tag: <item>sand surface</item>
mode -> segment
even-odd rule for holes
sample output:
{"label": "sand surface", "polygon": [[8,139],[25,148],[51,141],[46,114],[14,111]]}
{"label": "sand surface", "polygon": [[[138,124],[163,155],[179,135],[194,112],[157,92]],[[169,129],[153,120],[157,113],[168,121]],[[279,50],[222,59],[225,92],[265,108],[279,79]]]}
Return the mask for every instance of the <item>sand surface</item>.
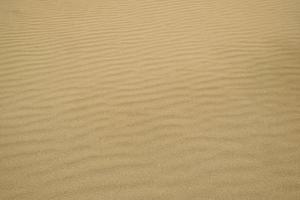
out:
{"label": "sand surface", "polygon": [[0,200],[186,200],[300,200],[300,0],[188,0],[109,0],[1,0],[0,5]]}

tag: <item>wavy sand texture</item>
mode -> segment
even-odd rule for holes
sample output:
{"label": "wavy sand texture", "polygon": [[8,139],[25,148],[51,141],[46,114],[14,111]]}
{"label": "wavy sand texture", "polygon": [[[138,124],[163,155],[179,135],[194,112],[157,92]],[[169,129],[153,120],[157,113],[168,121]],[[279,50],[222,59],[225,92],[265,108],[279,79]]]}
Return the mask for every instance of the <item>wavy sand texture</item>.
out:
{"label": "wavy sand texture", "polygon": [[254,0],[250,1],[232,0],[191,0],[187,1],[173,0],[108,0],[1,0],[0,8],[0,200],[9,200],[172,200],[178,199],[239,200],[300,200],[300,0]]}

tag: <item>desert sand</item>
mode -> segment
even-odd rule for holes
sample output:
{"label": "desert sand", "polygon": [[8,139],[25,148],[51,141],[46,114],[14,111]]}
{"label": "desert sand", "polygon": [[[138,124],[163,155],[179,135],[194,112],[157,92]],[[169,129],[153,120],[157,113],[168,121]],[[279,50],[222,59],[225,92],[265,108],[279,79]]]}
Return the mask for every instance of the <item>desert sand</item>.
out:
{"label": "desert sand", "polygon": [[129,0],[125,1],[73,0],[1,0],[0,5],[0,200],[219,200],[300,200],[300,0],[254,0],[250,1],[232,0],[192,0],[188,1],[172,0]]}

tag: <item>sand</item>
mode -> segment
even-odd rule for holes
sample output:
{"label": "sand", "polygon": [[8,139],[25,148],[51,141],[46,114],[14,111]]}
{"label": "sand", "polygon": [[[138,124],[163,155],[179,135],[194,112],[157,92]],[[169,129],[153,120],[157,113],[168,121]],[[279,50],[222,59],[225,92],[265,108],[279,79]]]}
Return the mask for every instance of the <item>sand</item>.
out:
{"label": "sand", "polygon": [[188,1],[172,0],[129,0],[125,1],[73,0],[1,0],[0,5],[0,200],[7,200],[203,200],[300,200],[300,0],[219,0],[215,1],[193,0]]}

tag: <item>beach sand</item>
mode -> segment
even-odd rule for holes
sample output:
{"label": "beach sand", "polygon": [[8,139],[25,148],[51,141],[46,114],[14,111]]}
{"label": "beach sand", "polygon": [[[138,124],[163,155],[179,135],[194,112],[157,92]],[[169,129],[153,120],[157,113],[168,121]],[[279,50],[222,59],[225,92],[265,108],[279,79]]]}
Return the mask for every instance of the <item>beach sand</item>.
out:
{"label": "beach sand", "polygon": [[172,0],[165,1],[153,0],[102,1],[96,0],[1,0],[0,5],[0,200],[194,200],[300,200],[300,0],[219,0],[215,1],[193,0],[188,1]]}

